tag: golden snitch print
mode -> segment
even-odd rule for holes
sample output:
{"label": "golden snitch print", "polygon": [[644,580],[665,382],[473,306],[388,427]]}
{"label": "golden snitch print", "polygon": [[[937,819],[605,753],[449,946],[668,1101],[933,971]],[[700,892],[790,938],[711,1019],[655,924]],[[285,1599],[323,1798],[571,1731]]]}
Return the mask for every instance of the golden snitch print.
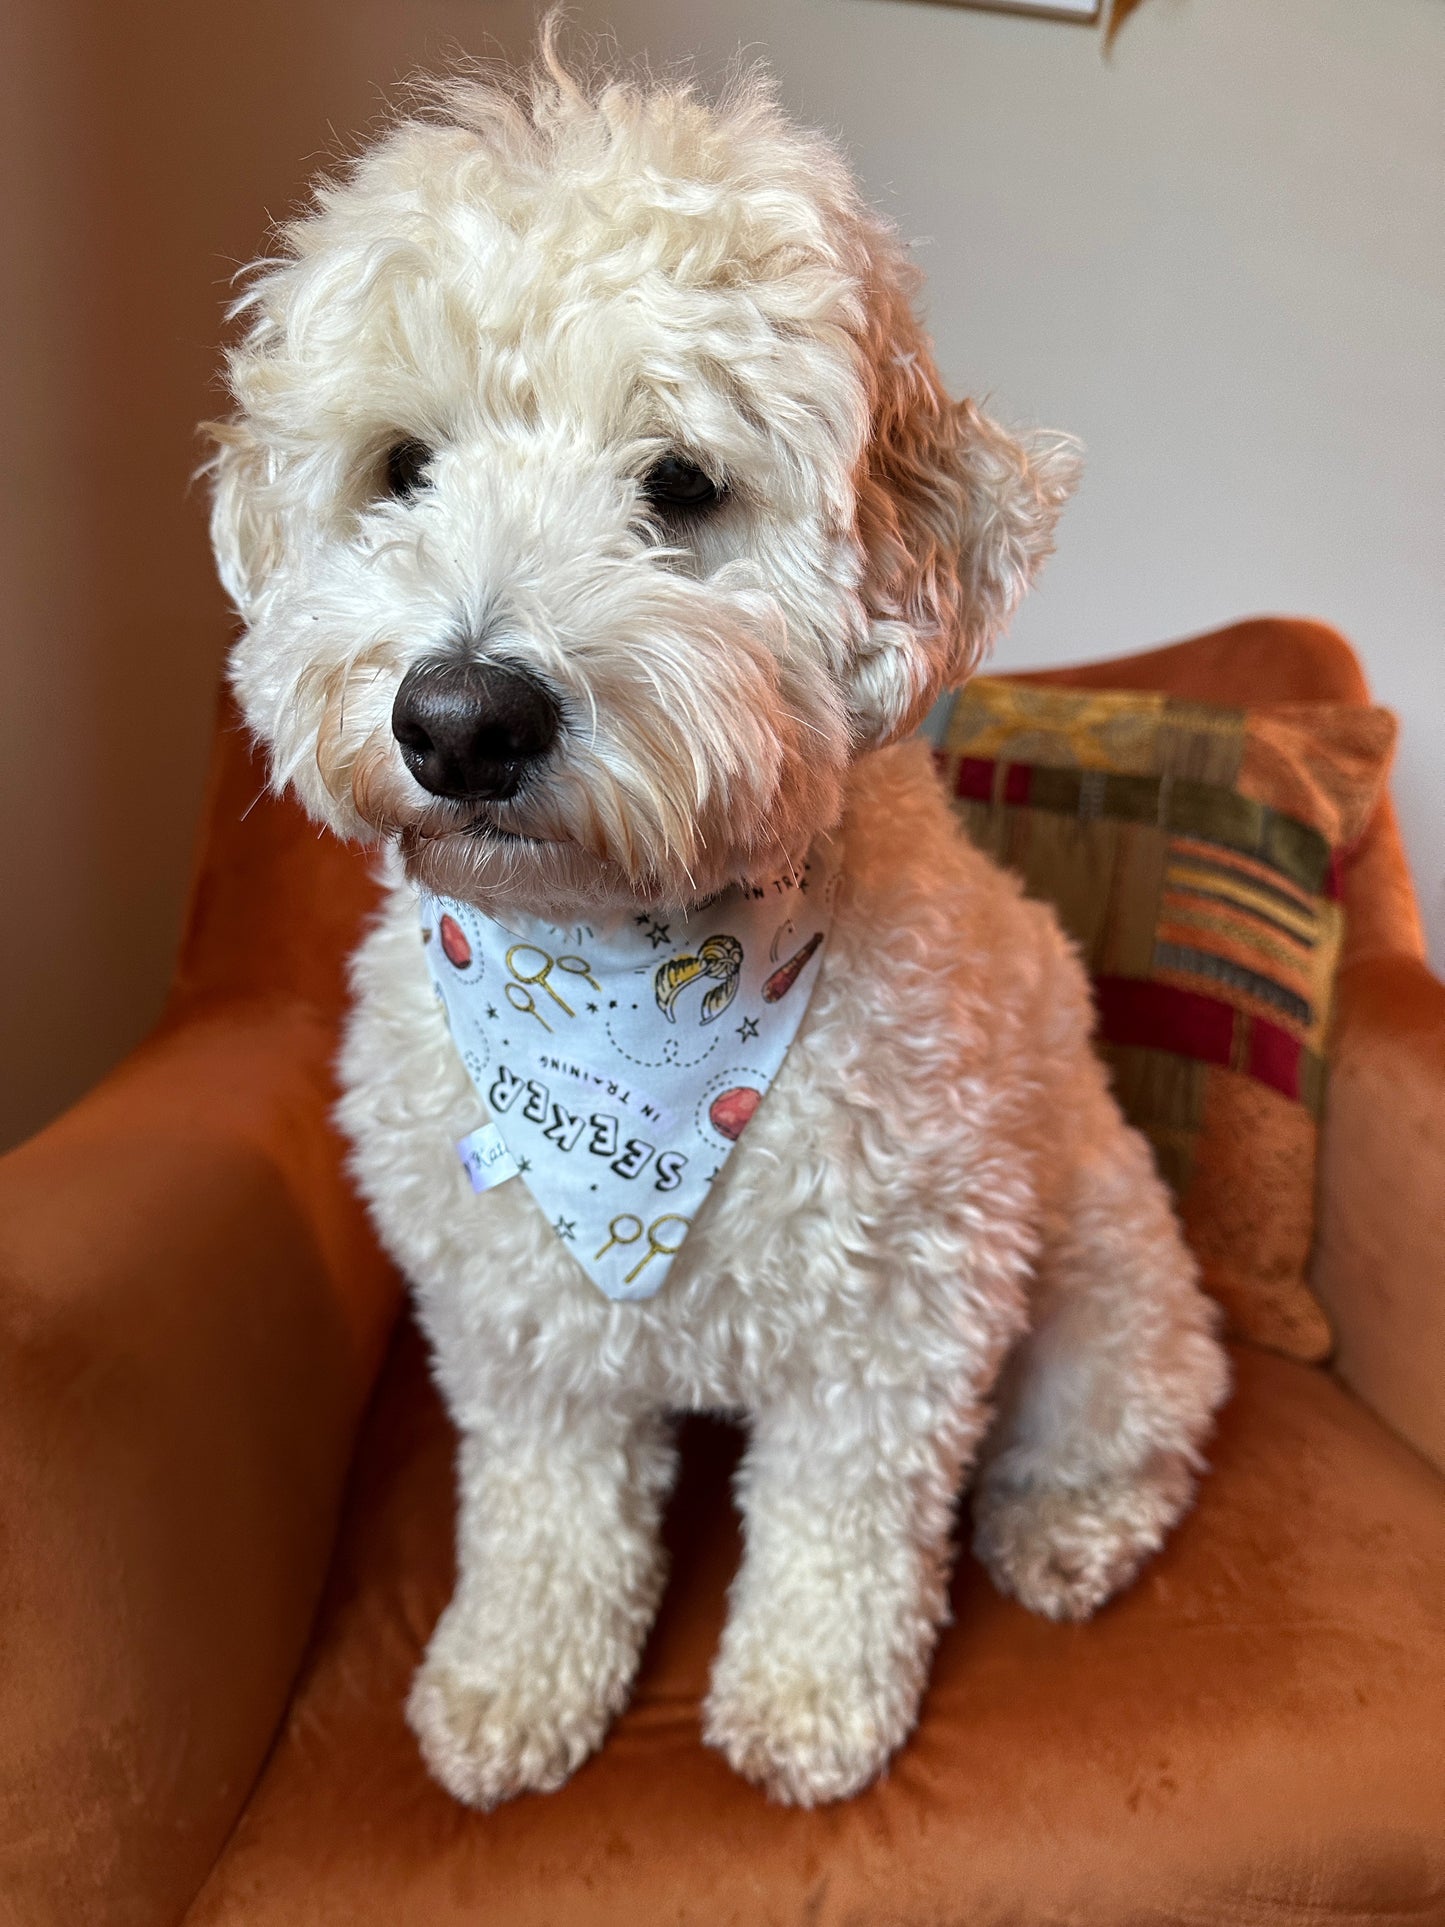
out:
{"label": "golden snitch print", "polygon": [[744,957],[743,946],[734,936],[719,934],[707,938],[695,953],[682,953],[660,964],[654,974],[654,988],[657,1005],[670,1023],[676,1023],[675,1007],[679,994],[699,977],[715,980],[702,998],[700,1020],[704,1025],[713,1022],[726,1010],[736,996]]}

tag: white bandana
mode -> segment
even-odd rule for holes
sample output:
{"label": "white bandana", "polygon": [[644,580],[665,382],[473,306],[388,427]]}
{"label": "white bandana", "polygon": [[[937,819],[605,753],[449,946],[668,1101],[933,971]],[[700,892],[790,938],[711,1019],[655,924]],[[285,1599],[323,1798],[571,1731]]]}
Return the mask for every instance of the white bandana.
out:
{"label": "white bandana", "polygon": [[522,1176],[566,1246],[601,1290],[611,1299],[644,1299],[658,1292],[714,1177],[772,1083],[808,1006],[831,923],[839,876],[839,847],[831,838],[814,846],[800,876],[732,889],[689,914],[647,912],[611,928],[588,924],[558,927],[520,916],[506,926],[457,901],[421,895],[425,955],[455,1043],[491,1119],[458,1145],[476,1191]]}

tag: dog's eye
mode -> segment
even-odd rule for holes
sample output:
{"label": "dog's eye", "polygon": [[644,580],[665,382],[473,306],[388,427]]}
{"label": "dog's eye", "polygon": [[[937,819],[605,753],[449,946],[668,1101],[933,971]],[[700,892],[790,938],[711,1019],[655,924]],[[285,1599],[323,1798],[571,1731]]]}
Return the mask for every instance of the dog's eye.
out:
{"label": "dog's eye", "polygon": [[409,501],[421,490],[430,486],[430,478],[426,472],[435,452],[426,444],[418,440],[404,440],[389,448],[386,459],[385,480],[387,492],[398,500]]}
{"label": "dog's eye", "polygon": [[670,454],[658,460],[642,479],[641,491],[649,503],[658,508],[680,508],[696,511],[712,508],[722,497],[726,489],[714,481],[694,463],[682,456]]}

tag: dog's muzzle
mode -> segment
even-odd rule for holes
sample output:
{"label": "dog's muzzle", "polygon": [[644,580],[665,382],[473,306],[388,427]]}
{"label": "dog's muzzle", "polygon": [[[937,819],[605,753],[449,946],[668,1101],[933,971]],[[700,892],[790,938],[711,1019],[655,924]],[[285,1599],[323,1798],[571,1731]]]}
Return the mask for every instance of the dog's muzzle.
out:
{"label": "dog's muzzle", "polygon": [[545,757],[556,739],[560,718],[556,698],[543,684],[519,668],[449,656],[420,659],[407,673],[396,693],[390,724],[408,771],[422,787],[435,796],[462,801],[505,800],[515,795],[529,771]]}

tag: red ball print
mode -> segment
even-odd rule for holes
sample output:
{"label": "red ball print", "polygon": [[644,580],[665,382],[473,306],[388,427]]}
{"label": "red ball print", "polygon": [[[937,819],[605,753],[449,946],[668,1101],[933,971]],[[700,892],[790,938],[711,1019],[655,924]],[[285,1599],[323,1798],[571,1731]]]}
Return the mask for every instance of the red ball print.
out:
{"label": "red ball print", "polygon": [[735,1142],[755,1113],[763,1096],[758,1090],[748,1087],[735,1087],[720,1094],[710,1106],[708,1116],[713,1126],[723,1137]]}
{"label": "red ball print", "polygon": [[466,970],[472,963],[472,952],[467,937],[458,923],[449,914],[443,914],[440,920],[439,930],[442,949],[449,962],[459,970]]}

